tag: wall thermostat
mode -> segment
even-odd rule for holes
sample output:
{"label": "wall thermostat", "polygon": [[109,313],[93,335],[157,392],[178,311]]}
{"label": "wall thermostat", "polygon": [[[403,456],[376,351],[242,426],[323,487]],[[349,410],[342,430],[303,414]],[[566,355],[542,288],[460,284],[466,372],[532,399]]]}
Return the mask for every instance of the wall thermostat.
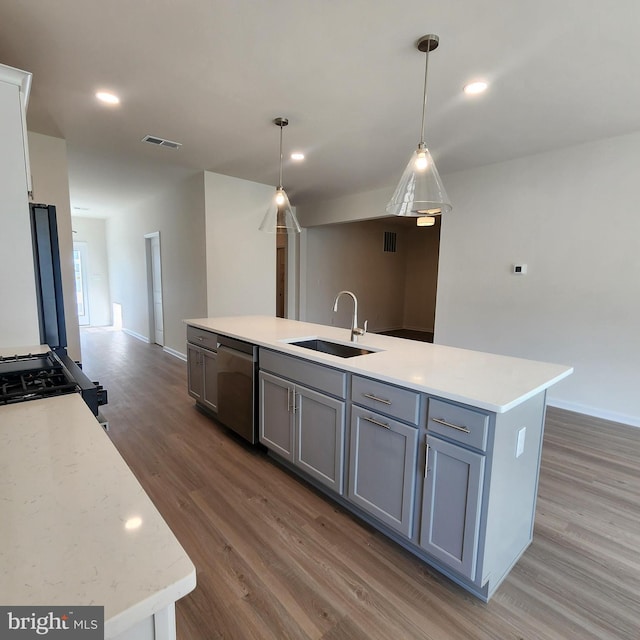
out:
{"label": "wall thermostat", "polygon": [[527,273],[527,265],[525,264],[514,264],[513,267],[513,273],[519,275],[523,275]]}

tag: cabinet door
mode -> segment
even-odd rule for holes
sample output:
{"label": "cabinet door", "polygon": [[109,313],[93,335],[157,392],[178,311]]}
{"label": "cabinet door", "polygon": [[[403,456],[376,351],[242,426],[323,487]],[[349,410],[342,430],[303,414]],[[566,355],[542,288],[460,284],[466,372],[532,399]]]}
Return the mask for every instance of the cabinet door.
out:
{"label": "cabinet door", "polygon": [[369,411],[354,406],[352,409],[348,497],[354,503],[389,526],[406,536],[411,538],[414,496],[415,492],[415,471],[418,435],[417,429]]}
{"label": "cabinet door", "polygon": [[469,579],[474,580],[476,571],[480,517],[480,512],[485,460],[485,456],[431,436],[427,436],[427,456],[425,470],[420,545],[433,556]]}
{"label": "cabinet door", "polygon": [[293,462],[293,429],[294,425],[292,408],[295,398],[293,385],[285,380],[261,371],[259,377],[260,427],[259,439],[261,443],[285,459]]}
{"label": "cabinet door", "polygon": [[197,400],[201,400],[203,395],[203,388],[204,382],[201,350],[197,347],[187,344],[188,381],[188,393]]}
{"label": "cabinet door", "polygon": [[343,491],[345,413],[345,403],[320,393],[301,387],[296,387],[295,410],[296,419],[294,464],[319,481],[342,495]]}
{"label": "cabinet door", "polygon": [[203,364],[204,379],[202,401],[207,407],[217,412],[218,397],[217,364],[217,353],[203,349],[201,353]]}

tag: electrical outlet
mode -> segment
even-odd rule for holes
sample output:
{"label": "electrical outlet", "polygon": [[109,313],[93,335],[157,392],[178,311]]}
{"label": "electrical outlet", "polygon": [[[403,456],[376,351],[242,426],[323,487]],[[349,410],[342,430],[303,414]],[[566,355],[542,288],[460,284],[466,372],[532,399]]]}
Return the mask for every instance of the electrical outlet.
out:
{"label": "electrical outlet", "polygon": [[518,432],[516,450],[516,458],[520,457],[524,453],[525,439],[526,427],[522,427]]}

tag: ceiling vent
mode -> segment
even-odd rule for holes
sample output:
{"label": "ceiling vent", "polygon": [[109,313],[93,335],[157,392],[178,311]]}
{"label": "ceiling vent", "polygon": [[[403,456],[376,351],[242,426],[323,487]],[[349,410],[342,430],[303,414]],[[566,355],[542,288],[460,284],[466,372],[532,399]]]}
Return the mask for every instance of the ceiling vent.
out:
{"label": "ceiling vent", "polygon": [[161,146],[173,149],[178,149],[183,145],[180,143],[171,141],[150,135],[146,135],[141,141],[157,146]]}

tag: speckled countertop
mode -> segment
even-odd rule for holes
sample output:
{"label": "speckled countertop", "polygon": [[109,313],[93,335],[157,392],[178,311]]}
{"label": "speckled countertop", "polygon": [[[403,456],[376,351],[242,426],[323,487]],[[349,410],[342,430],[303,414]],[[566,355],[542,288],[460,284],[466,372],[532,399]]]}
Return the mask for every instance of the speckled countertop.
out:
{"label": "speckled countertop", "polygon": [[196,585],[195,567],[79,394],[70,394],[0,407],[0,602],[4,605],[105,605],[105,637],[111,637],[154,614],[191,591]]}
{"label": "speckled countertop", "polygon": [[563,379],[573,372],[573,367],[408,340],[370,333],[360,338],[358,346],[373,349],[374,353],[348,358],[343,358],[314,351],[290,344],[291,341],[317,337],[349,344],[350,329],[333,327],[266,316],[239,316],[184,320],[186,324],[216,332],[323,364],[499,413],[507,411]]}

